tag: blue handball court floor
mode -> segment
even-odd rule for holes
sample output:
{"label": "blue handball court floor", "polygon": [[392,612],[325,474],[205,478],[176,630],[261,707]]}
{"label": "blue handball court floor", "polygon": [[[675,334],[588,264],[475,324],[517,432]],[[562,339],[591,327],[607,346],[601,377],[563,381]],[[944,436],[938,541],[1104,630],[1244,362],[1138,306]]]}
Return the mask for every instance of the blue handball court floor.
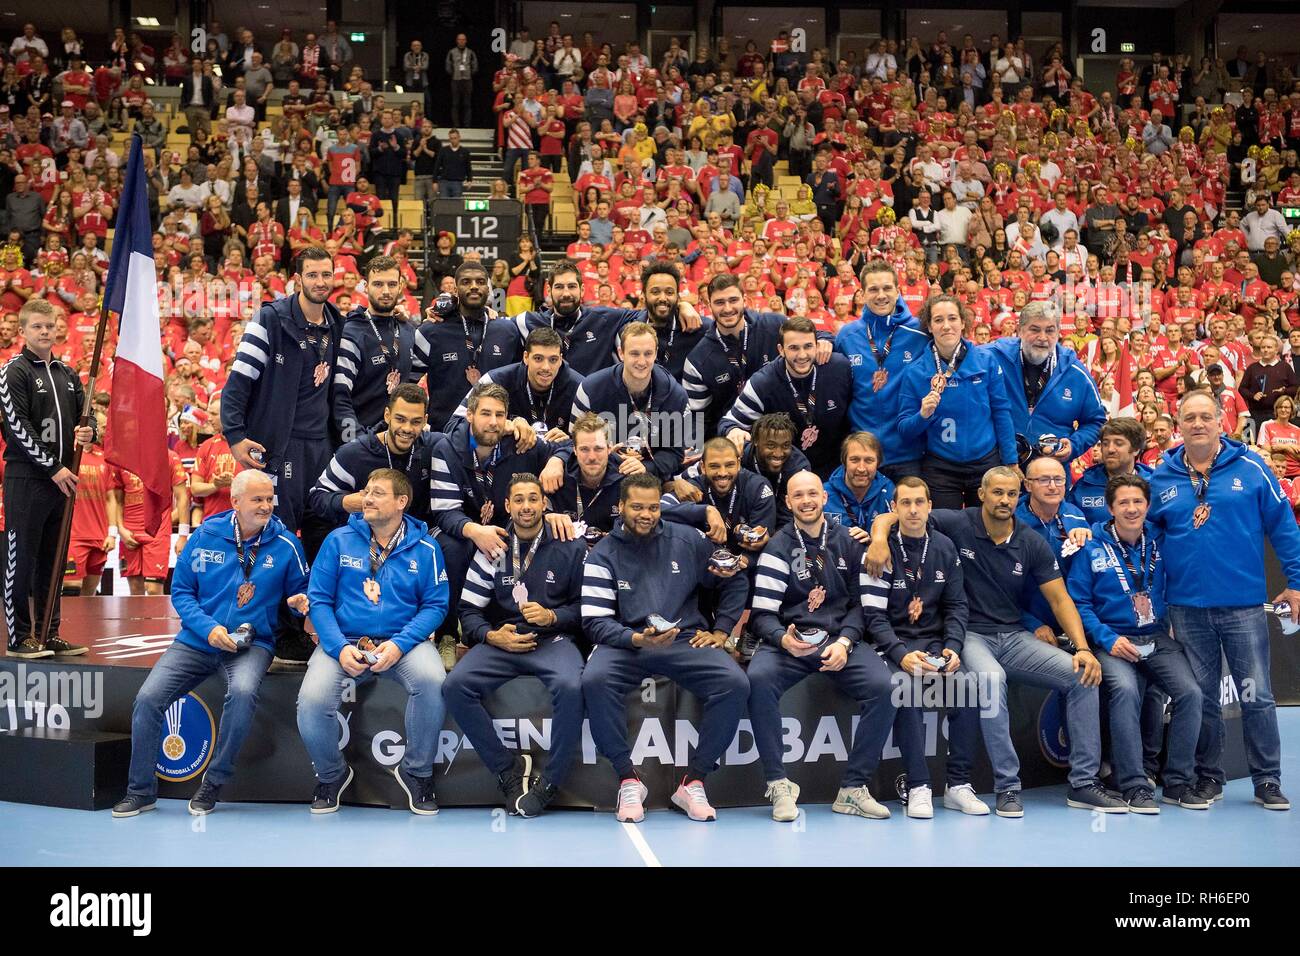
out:
{"label": "blue handball court floor", "polygon": [[[1065,806],[1063,786],[1025,791],[1025,818],[969,817],[943,809],[937,798],[934,820],[908,820],[895,801],[891,820],[873,821],[831,813],[828,805],[807,805],[796,824],[775,824],[767,806],[722,810],[716,823],[695,824],[676,811],[651,811],[641,825],[617,824],[610,813],[559,810],[526,822],[488,809],[448,809],[429,819],[399,811],[345,806],[337,815],[312,816],[305,805],[223,804],[207,818],[191,818],[183,800],[161,800],[157,810],[133,819],[113,820],[110,814],[0,803],[0,857],[7,866],[359,865],[580,866],[826,866],[862,864],[1020,866],[1293,866],[1300,857],[1300,809],[1272,813],[1255,804],[1249,779],[1231,781],[1222,800],[1207,811],[1189,811],[1166,805],[1159,816],[1099,815]],[[1283,753],[1283,790],[1300,800],[1300,708],[1279,708]]]}

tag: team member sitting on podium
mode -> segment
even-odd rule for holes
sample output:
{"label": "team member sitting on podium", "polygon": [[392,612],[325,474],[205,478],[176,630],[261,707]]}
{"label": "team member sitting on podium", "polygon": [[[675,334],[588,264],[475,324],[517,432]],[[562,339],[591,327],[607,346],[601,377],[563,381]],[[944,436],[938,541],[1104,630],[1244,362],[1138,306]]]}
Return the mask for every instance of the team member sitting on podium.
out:
{"label": "team member sitting on podium", "polygon": [[338,706],[349,679],[362,683],[374,675],[387,675],[398,681],[409,695],[405,714],[406,746],[404,758],[393,770],[413,813],[429,816],[438,812],[431,773],[444,714],[441,686],[446,674],[435,645],[428,640],[447,614],[449,587],[441,550],[423,522],[404,514],[413,494],[409,480],[402,471],[384,468],[370,472],[362,499],[362,511],[326,538],[314,564],[308,593],[319,644],[310,659],[298,698],[297,724],[318,779],[311,807],[313,814],[338,811],[341,796],[354,777],[339,751]]}
{"label": "team member sitting on podium", "polygon": [[230,487],[233,509],[213,515],[199,526],[177,561],[172,584],[172,603],[183,624],[180,633],[156,663],[139,691],[132,714],[132,748],[127,794],[113,809],[113,817],[131,817],[155,808],[157,785],[155,770],[166,708],[220,669],[228,685],[216,745],[200,788],[188,806],[194,816],[213,811],[252,721],[262,678],[271,664],[280,605],[288,598],[288,606],[299,615],[307,613],[307,566],[298,538],[288,533],[280,519],[273,514],[275,489],[269,475],[250,469],[235,476]]}
{"label": "team member sitting on podium", "polygon": [[[497,562],[478,552],[468,573],[460,607],[463,642],[472,646],[444,684],[444,696],[449,710],[497,780],[510,813],[532,818],[544,811],[567,776],[580,745],[583,708],[581,677],[584,662],[573,637],[581,630],[580,608],[586,541],[557,539],[545,526],[546,499],[537,476],[521,472],[512,477],[505,505],[511,519],[506,552]],[[513,754],[503,746],[482,699],[515,676],[532,675],[541,680],[551,694],[554,708],[550,753],[544,777],[530,780],[531,757]]]}
{"label": "team member sitting on podium", "polygon": [[869,648],[856,651],[864,636],[859,581],[864,546],[853,539],[847,527],[827,520],[823,511],[827,496],[820,479],[810,471],[791,477],[786,496],[795,521],[772,537],[758,561],[750,628],[762,642],[749,667],[749,710],[775,821],[796,820],[799,787],[785,777],[780,702],[785,692],[816,671],[827,673],[834,684],[859,704],[862,713],[839,792],[831,809],[836,812],[876,819],[889,818],[890,811],[874,799],[867,786],[880,761],[883,746],[895,719],[888,665]]}

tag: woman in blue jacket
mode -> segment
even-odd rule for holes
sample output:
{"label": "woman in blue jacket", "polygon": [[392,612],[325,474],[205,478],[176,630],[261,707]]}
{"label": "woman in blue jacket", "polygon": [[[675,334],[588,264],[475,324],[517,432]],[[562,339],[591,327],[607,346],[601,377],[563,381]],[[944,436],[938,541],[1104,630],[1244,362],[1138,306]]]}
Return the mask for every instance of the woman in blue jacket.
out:
{"label": "woman in blue jacket", "polygon": [[1014,428],[1000,364],[963,335],[969,329],[960,301],[946,294],[928,300],[920,315],[921,328],[930,336],[928,357],[922,357],[908,366],[902,382],[898,431],[906,442],[924,442],[921,470],[935,508],[951,509],[979,505],[978,488],[984,472],[999,464],[1015,467],[1018,461]]}

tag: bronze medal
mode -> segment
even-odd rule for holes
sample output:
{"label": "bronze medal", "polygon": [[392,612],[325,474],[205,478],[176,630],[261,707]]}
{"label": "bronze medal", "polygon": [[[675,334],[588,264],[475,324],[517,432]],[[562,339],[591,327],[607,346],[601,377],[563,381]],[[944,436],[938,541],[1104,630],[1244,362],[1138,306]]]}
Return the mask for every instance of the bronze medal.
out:
{"label": "bronze medal", "polygon": [[476,385],[481,377],[481,371],[475,366],[471,365],[466,368],[465,374],[467,379],[471,386]]}
{"label": "bronze medal", "polygon": [[914,596],[908,604],[908,615],[910,623],[916,623],[923,612],[923,603],[918,596]]}
{"label": "bronze medal", "polygon": [[480,520],[483,524],[487,524],[491,522],[494,511],[494,506],[492,502],[488,501],[480,508]]}
{"label": "bronze medal", "polygon": [[243,608],[251,601],[255,593],[255,585],[250,581],[245,581],[238,587],[236,598],[238,607]]}
{"label": "bronze medal", "polygon": [[805,450],[809,449],[818,440],[819,432],[818,427],[810,425],[803,430],[801,437],[801,448]]}
{"label": "bronze medal", "polygon": [[879,368],[873,373],[872,380],[873,391],[879,392],[885,385],[888,379],[888,371],[883,368]]}
{"label": "bronze medal", "polygon": [[1193,513],[1193,525],[1194,529],[1198,529],[1204,525],[1210,516],[1211,506],[1206,502],[1203,501],[1198,504]]}
{"label": "bronze medal", "polygon": [[942,374],[937,374],[932,377],[930,384],[932,391],[941,395],[947,384],[947,377]]}
{"label": "bronze medal", "polygon": [[827,594],[825,586],[819,585],[810,590],[807,603],[809,612],[814,612],[823,604]]}
{"label": "bronze medal", "polygon": [[400,374],[396,371],[391,371],[386,377],[386,389],[388,394],[392,394],[400,383]]}
{"label": "bronze medal", "polygon": [[373,604],[379,604],[381,589],[378,581],[373,578],[368,578],[364,581],[363,588],[364,594]]}
{"label": "bronze medal", "polygon": [[328,377],[330,367],[328,362],[319,362],[315,368],[314,373],[314,384],[317,388],[324,383]]}

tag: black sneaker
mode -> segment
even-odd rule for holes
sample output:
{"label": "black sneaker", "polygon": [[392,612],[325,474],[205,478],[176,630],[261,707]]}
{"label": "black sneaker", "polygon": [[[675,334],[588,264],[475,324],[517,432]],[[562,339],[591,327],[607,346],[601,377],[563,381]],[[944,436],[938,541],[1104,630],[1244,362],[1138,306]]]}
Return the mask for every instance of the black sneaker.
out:
{"label": "black sneaker", "polygon": [[29,636],[19,643],[7,649],[7,656],[25,659],[38,659],[53,656],[55,652],[41,644],[33,637]]}
{"label": "black sneaker", "polygon": [[1095,781],[1081,788],[1070,788],[1067,797],[1067,807],[1087,809],[1105,813],[1128,813],[1128,807],[1123,798],[1115,795]]}
{"label": "black sneaker", "polygon": [[519,813],[518,802],[529,790],[529,779],[531,768],[531,754],[521,754],[515,758],[514,762],[509,768],[498,775],[498,786],[505,799],[505,805],[509,813],[514,814]]}
{"label": "black sneaker", "polygon": [[1255,788],[1254,802],[1262,805],[1265,809],[1282,811],[1289,810],[1291,806],[1288,800],[1280,789],[1279,783],[1264,783]]}
{"label": "black sneaker", "polygon": [[433,777],[419,778],[412,775],[399,763],[392,771],[406,795],[411,812],[420,815],[436,815],[439,809],[434,792]]}
{"label": "black sneaker", "polygon": [[1180,784],[1178,785],[1167,785],[1163,788],[1162,795],[1163,802],[1194,810],[1207,810],[1211,805],[1211,801],[1193,784]]}
{"label": "black sneaker", "polygon": [[112,808],[112,817],[117,818],[133,817],[156,808],[156,797],[150,797],[128,794]]}
{"label": "black sneaker", "polygon": [[1223,785],[1217,782],[1206,778],[1202,778],[1195,783],[1195,788],[1199,796],[1209,803],[1220,801],[1223,799]]}
{"label": "black sneaker", "polygon": [[1019,790],[1009,790],[998,793],[996,797],[996,814],[1003,817],[1020,818],[1025,816]]}
{"label": "black sneaker", "polygon": [[304,669],[316,646],[300,627],[286,627],[282,632],[275,645],[275,652],[270,670],[275,671]]}
{"label": "black sneaker", "polygon": [[209,782],[205,777],[199,789],[191,799],[188,806],[190,815],[201,816],[210,813],[214,810],[219,800],[221,785]]}
{"label": "black sneaker", "polygon": [[1154,797],[1153,791],[1146,787],[1138,785],[1125,792],[1123,800],[1127,807],[1129,812],[1146,815],[1155,815],[1160,813],[1160,808]]}
{"label": "black sneaker", "polygon": [[314,814],[334,813],[339,809],[341,796],[353,780],[353,769],[349,766],[345,775],[338,781],[331,783],[318,782],[314,792],[310,810]]}
{"label": "black sneaker", "polygon": [[46,650],[51,651],[55,656],[67,657],[78,656],[88,653],[87,647],[70,643],[56,634],[47,639],[45,646]]}
{"label": "black sneaker", "polygon": [[558,791],[558,787],[546,781],[544,777],[540,777],[533,781],[527,792],[517,799],[515,806],[516,811],[521,817],[530,818],[539,816],[554,799]]}
{"label": "black sneaker", "polygon": [[748,630],[743,630],[738,643],[738,648],[741,662],[748,663],[753,657],[761,643],[760,639]]}

